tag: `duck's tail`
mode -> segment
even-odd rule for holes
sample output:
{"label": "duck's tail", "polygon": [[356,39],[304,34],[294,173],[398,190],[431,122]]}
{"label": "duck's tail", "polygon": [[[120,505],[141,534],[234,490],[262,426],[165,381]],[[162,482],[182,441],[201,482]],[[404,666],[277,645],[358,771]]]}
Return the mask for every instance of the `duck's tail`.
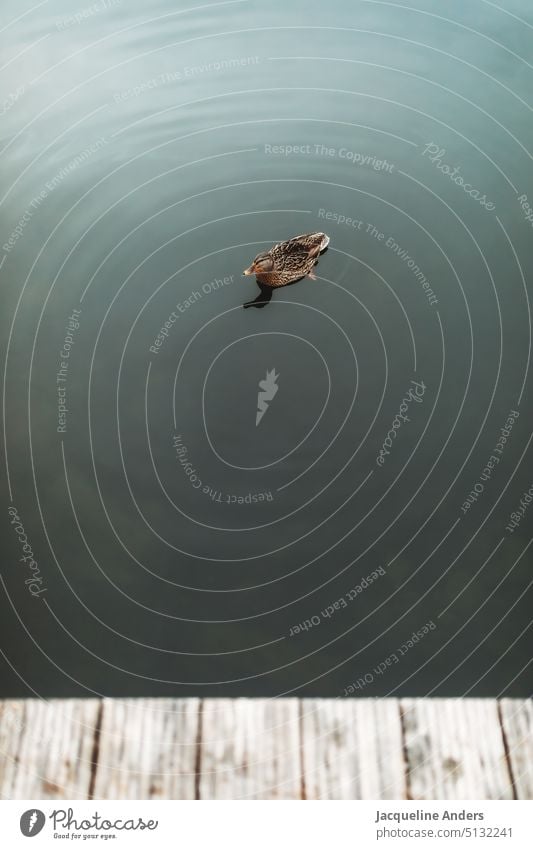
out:
{"label": "duck's tail", "polygon": [[330,237],[327,235],[323,233],[319,234],[316,235],[322,235],[322,239],[320,245],[320,250],[321,252],[325,250],[328,246],[330,242]]}
{"label": "duck's tail", "polygon": [[307,239],[307,248],[309,257],[313,257],[318,258],[319,254],[325,250],[328,247],[330,240],[329,236],[321,232],[315,232],[301,238]]}

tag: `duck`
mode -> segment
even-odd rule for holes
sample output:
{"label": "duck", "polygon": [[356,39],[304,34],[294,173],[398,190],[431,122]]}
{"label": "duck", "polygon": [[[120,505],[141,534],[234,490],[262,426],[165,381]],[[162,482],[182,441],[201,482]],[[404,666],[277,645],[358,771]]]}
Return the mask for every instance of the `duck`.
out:
{"label": "duck", "polygon": [[256,275],[256,281],[260,288],[267,287],[275,288],[287,285],[307,276],[316,281],[313,269],[317,263],[319,255],[329,246],[330,238],[323,232],[314,232],[296,236],[288,240],[275,244],[272,248],[257,255],[250,266],[243,271],[243,276]]}

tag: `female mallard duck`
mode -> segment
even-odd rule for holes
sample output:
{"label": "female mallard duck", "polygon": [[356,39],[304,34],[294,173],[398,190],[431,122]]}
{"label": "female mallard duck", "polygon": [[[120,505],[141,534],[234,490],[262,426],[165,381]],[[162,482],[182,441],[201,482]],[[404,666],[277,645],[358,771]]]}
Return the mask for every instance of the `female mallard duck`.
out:
{"label": "female mallard duck", "polygon": [[262,285],[270,287],[281,287],[293,282],[307,275],[312,279],[316,279],[312,269],[317,264],[319,254],[327,248],[330,240],[326,234],[318,232],[301,235],[275,245],[269,250],[261,253],[256,256],[251,266],[244,271],[243,275],[250,275],[255,274],[258,285]]}

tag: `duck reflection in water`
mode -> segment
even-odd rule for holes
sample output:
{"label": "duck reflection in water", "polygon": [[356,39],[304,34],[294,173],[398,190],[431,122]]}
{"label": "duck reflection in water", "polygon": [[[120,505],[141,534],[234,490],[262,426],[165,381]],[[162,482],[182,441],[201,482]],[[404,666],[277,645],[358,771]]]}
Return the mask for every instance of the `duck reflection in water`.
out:
{"label": "duck reflection in water", "polygon": [[263,308],[268,304],[272,298],[273,288],[270,286],[257,282],[260,292],[255,299],[244,303],[242,307],[247,308],[252,307]]}

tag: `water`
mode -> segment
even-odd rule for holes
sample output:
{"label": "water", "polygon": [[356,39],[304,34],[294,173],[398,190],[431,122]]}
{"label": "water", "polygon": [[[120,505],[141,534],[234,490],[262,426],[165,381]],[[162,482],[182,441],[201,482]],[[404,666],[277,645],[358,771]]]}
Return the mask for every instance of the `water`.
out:
{"label": "water", "polygon": [[[180,4],[100,1],[84,7],[54,0],[34,7],[7,2],[3,7],[1,336],[5,363],[5,505],[3,539],[2,695],[524,695],[529,694],[531,473],[530,313],[532,168],[531,11],[526,1],[403,5],[381,2]],[[309,231],[326,231],[332,242],[315,269],[318,277],[278,290],[263,309],[241,309],[259,293],[252,277],[240,277],[255,255],[278,241]],[[258,394],[271,398],[256,426]]]}

